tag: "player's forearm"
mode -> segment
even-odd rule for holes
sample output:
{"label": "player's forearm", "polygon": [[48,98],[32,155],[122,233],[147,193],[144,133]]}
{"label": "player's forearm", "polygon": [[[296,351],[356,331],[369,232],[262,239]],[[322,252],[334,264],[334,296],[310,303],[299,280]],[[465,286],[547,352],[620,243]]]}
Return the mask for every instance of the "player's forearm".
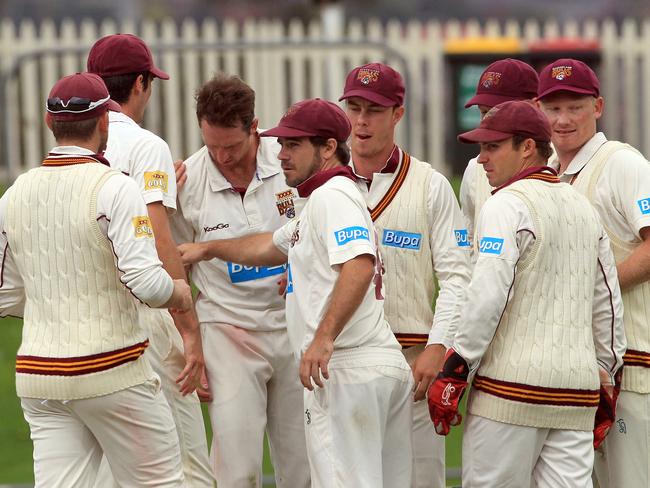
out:
{"label": "player's forearm", "polygon": [[335,340],[344,328],[361,303],[375,274],[374,259],[371,255],[365,254],[356,257],[342,265],[340,273],[336,283],[327,309],[316,331],[316,335]]}
{"label": "player's forearm", "polygon": [[646,281],[650,280],[650,238],[642,242],[625,260],[618,264],[617,268],[618,272],[618,278],[621,289],[624,291]]}
{"label": "player's forearm", "polygon": [[203,260],[207,260],[215,258],[240,264],[250,266],[270,266],[283,264],[287,262],[287,256],[277,249],[273,243],[272,233],[260,233],[233,239],[214,240],[197,243],[201,246],[202,252]]}

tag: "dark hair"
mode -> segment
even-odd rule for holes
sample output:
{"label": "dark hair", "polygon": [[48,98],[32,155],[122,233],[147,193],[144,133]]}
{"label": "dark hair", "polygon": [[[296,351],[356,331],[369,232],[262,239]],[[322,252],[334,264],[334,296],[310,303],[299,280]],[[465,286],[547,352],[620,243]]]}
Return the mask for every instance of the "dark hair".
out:
{"label": "dark hair", "polygon": [[237,76],[229,76],[219,73],[205,83],[197,90],[195,98],[197,103],[196,112],[199,125],[203,119],[209,124],[225,127],[238,127],[240,123],[244,130],[249,130],[255,117],[255,91]]}
{"label": "dark hair", "polygon": [[89,140],[93,135],[99,121],[101,117],[94,117],[94,118],[78,121],[66,121],[51,119],[51,129],[54,136],[57,141],[72,139],[83,140]]}
{"label": "dark hair", "polygon": [[[350,150],[348,146],[346,141],[337,141],[337,147],[335,153],[340,162],[344,165],[348,165],[350,160]],[[312,145],[319,147],[325,146],[329,138],[318,136],[309,137],[309,141],[310,141]]]}
{"label": "dark hair", "polygon": [[[553,150],[549,141],[535,141],[536,145],[536,150],[539,157],[546,163],[553,153]],[[518,148],[525,140],[531,138],[525,136],[515,134],[517,135],[513,135],[512,142],[514,148]]]}
{"label": "dark hair", "polygon": [[120,104],[128,102],[133,86],[139,76],[142,75],[144,88],[146,91],[154,77],[150,72],[146,71],[145,72],[141,72],[118,75],[103,78],[105,84],[108,90],[112,100],[113,100]]}

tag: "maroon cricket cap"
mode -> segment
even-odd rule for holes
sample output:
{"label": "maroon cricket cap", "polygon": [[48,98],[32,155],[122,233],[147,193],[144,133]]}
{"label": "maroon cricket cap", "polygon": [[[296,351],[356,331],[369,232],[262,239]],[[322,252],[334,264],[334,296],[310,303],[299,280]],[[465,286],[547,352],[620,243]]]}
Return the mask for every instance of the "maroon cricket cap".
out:
{"label": "maroon cricket cap", "polygon": [[482,74],[478,83],[475,95],[465,104],[465,108],[475,105],[484,105],[492,107],[509,100],[526,100],[533,99],[537,96],[538,84],[538,74],[531,66],[524,62],[516,59],[506,58],[495,62],[489,65]]}
{"label": "maroon cricket cap", "polygon": [[46,105],[47,112],[54,120],[69,121],[77,121],[89,119],[100,116],[108,110],[120,111],[120,106],[112,100],[102,78],[95,74],[86,72],[73,74],[62,78],[54,85],[49,94]]}
{"label": "maroon cricket cap", "polygon": [[317,137],[333,138],[339,141],[347,141],[351,131],[351,125],[344,111],[335,103],[319,98],[302,100],[292,105],[283,116],[276,127],[262,132],[260,136],[289,137]]}
{"label": "maroon cricket cap", "polygon": [[404,82],[401,75],[394,69],[382,63],[370,63],[353,69],[347,76],[343,94],[338,101],[353,97],[360,97],[383,106],[402,106],[404,102],[405,90]]}
{"label": "maroon cricket cap", "polygon": [[575,59],[564,58],[555,61],[546,66],[541,72],[537,98],[539,99],[558,91],[566,91],[584,95],[599,96],[599,81],[593,70],[583,62]]}
{"label": "maroon cricket cap", "polygon": [[132,34],[114,34],[99,39],[92,47],[89,53],[87,63],[87,70],[103,77],[109,77],[119,75],[142,72],[149,72],[155,77],[166,80],[170,78],[168,74],[155,66],[151,51],[142,39]]}
{"label": "maroon cricket cap", "polygon": [[551,127],[547,118],[532,102],[520,100],[503,102],[490,109],[486,114],[476,129],[460,134],[458,140],[464,143],[479,143],[500,141],[518,135],[533,139],[542,142],[551,142]]}

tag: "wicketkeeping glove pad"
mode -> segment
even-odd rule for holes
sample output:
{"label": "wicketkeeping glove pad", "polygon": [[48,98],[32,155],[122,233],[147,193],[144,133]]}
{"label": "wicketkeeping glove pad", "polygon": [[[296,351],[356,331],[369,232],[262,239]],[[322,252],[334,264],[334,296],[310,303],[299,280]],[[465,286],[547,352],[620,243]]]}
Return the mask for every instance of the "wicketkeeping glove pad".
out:
{"label": "wicketkeeping glove pad", "polygon": [[448,349],[444,363],[441,371],[429,387],[427,396],[430,416],[437,433],[441,435],[448,435],[450,427],[460,424],[462,416],[458,411],[459,403],[468,384],[469,367],[466,361],[452,349]]}

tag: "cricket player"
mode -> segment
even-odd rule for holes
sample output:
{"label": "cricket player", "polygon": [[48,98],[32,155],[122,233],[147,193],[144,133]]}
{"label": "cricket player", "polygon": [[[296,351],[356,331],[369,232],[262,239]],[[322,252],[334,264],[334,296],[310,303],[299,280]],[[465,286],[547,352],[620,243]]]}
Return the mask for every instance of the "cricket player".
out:
{"label": "cricket player", "polygon": [[[414,469],[412,480],[414,488],[441,488],[445,487],[445,438],[436,434],[430,421],[426,402],[421,402],[430,383],[438,373],[446,350],[451,344],[459,304],[470,279],[469,264],[470,243],[458,202],[447,179],[426,163],[416,159],[394,143],[395,129],[405,112],[404,103],[405,89],[401,74],[383,63],[372,63],[355,68],[348,74],[341,99],[346,101],[347,114],[352,126],[351,148],[352,156],[351,167],[357,177],[357,184],[366,201],[379,236],[379,245],[386,273],[387,293],[384,304],[387,319],[403,349],[404,356],[412,367],[416,386],[413,410],[413,435]],[[439,283],[439,294],[435,302],[435,315],[432,308],[436,291],[434,276]]]}
{"label": "cricket player", "polygon": [[[213,399],[208,405],[213,434],[211,462],[219,488],[262,487],[263,441],[267,431],[277,486],[281,488],[306,488],[310,487],[309,466],[306,452],[302,402],[302,388],[298,376],[298,362],[291,350],[286,323],[284,298],[278,294],[276,282],[286,271],[286,264],[271,266],[248,266],[236,260],[213,259],[196,263],[191,267],[192,278],[199,291],[196,307],[201,326],[206,367]],[[185,182],[178,194],[178,211],[173,220],[177,242],[200,242],[261,232],[273,232],[295,217],[294,192],[285,182],[277,155],[280,148],[275,140],[260,137],[255,112],[255,92],[238,77],[218,74],[198,89],[196,111],[204,146],[184,162]]]}
{"label": "cricket player", "polygon": [[[538,74],[531,66],[521,60],[506,58],[491,63],[480,76],[475,95],[466,102],[465,109],[477,105],[482,118],[488,110],[497,104],[512,100],[533,100],[537,97]],[[475,223],[481,208],[493,189],[489,184],[485,173],[478,164],[478,156],[469,160],[463,175],[460,188],[459,197],[461,208],[466,220],[468,233],[471,242],[475,245]],[[477,255],[475,251],[473,258]]]}
{"label": "cricket player", "polygon": [[648,453],[650,437],[650,312],[647,307],[650,295],[650,164],[640,153],[630,146],[617,141],[608,141],[602,132],[597,132],[597,122],[604,110],[604,102],[599,91],[599,82],[594,72],[582,62],[571,59],[560,59],[545,67],[540,74],[539,104],[551,122],[553,143],[558,155],[551,163],[559,172],[561,180],[571,184],[591,202],[596,209],[607,233],[616,260],[619,282],[623,294],[625,331],[629,348],[624,358],[625,365],[615,424],[608,436],[602,449],[597,451],[595,471],[601,488],[649,486],[650,460]]}
{"label": "cricket player", "polygon": [[442,370],[428,391],[429,408],[436,430],[444,435],[461,420],[457,407],[471,375],[475,376],[469,396],[463,440],[463,488],[509,487],[570,488],[591,486],[595,435],[601,436],[604,426],[594,420],[614,408],[611,386],[622,365],[625,348],[620,291],[608,238],[588,200],[568,185],[560,182],[555,171],[545,165],[551,153],[551,128],[544,114],[528,101],[508,101],[489,109],[478,128],[458,136],[461,142],[481,144],[479,160],[494,191],[482,207],[477,224],[479,252],[457,333]]}
{"label": "cricket player", "polygon": [[[40,166],[19,177],[0,200],[0,243],[2,267],[0,286],[0,315],[24,316],[23,335],[16,362],[16,388],[33,441],[35,485],[40,488],[92,487],[103,453],[109,461],[116,482],[125,487],[185,487],[179,447],[170,409],[160,389],[160,381],[144,353],[148,345],[147,333],[138,325],[138,300],[150,307],[192,309],[191,291],[185,280],[174,280],[164,271],[157,256],[149,216],[134,181],[112,169],[101,155],[108,137],[108,109],[112,102],[101,77],[87,73],[65,76],[54,85],[47,100],[47,123],[58,142]],[[192,372],[184,369],[179,380],[192,382]]]}
{"label": "cricket player", "polygon": [[356,178],[348,166],[349,154],[346,143],[350,133],[350,124],[345,114],[336,104],[320,99],[310,99],[292,105],[274,129],[263,132],[262,136],[277,137],[282,149],[279,154],[287,184],[296,188],[300,198],[295,204],[303,208],[295,218],[273,233],[260,233],[237,239],[216,240],[186,245],[182,248],[183,260],[189,262],[218,258],[253,266],[289,264],[286,300],[287,322],[292,351],[301,358],[299,375],[304,388],[304,416],[312,487],[402,488],[411,484],[411,389],[413,384],[409,368],[384,317],[381,270],[372,222],[364,200],[356,186]]}
{"label": "cricket player", "polygon": [[[176,210],[176,186],[172,157],[168,146],[162,139],[138,125],[143,119],[145,110],[152,92],[152,83],[155,78],[168,79],[169,75],[155,66],[150,50],[140,38],[130,34],[108,35],[97,41],[90,50],[87,65],[88,71],[97,74],[103,78],[113,99],[120,104],[120,111],[109,111],[109,137],[105,156],[112,167],[128,175],[135,180],[146,203],[156,241],[156,248],[165,269],[175,278],[184,278],[185,274],[175,243],[171,235],[168,216]],[[193,381],[200,381],[204,363],[199,326],[194,310],[172,315],[166,311],[140,307],[140,320],[151,340],[150,361],[161,379],[163,391],[171,408],[179,438],[185,476],[189,485],[198,488],[215,486],[209,465],[206,435],[197,394],[177,385],[178,374],[185,368],[193,370]],[[100,475],[100,483],[105,476]]]}

